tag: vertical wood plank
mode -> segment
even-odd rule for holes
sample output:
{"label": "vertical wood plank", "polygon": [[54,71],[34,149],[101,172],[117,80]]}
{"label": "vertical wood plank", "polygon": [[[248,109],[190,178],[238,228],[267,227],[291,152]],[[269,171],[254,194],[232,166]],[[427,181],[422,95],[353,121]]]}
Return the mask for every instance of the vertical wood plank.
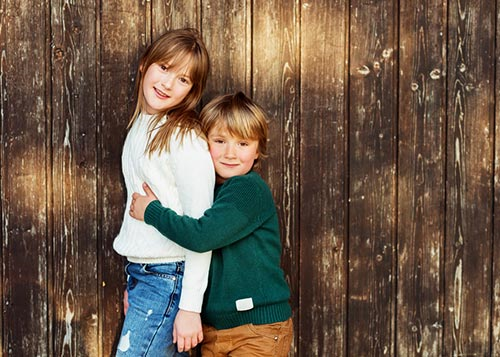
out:
{"label": "vertical wood plank", "polygon": [[346,327],[347,314],[346,305],[347,277],[347,201],[346,197],[347,159],[347,116],[345,102],[347,68],[346,63],[346,47],[348,20],[346,2],[340,1],[320,1],[303,3],[301,9],[301,30],[300,141],[300,298],[298,355],[342,356],[347,354]]}
{"label": "vertical wood plank", "polygon": [[201,0],[202,14],[201,24],[203,36],[211,61],[211,70],[203,99],[205,103],[220,94],[224,94],[240,90],[250,95],[251,54],[250,50],[251,42],[250,33],[251,9],[246,0],[217,1]]}
{"label": "vertical wood plank", "polygon": [[47,129],[49,125],[47,118],[47,95],[50,91],[50,80],[48,76],[47,42],[48,4],[45,0],[36,3],[5,0],[1,2],[0,27],[1,55],[0,59],[1,137],[1,168],[0,183],[1,187],[2,261],[2,303],[3,341],[1,354],[8,356],[39,356],[48,355],[50,351],[50,322],[47,318],[48,312],[48,242],[47,233],[49,229],[47,216],[48,196],[47,176],[50,165]]}
{"label": "vertical wood plank", "polygon": [[447,152],[447,162],[446,259],[445,320],[448,327],[445,331],[445,354],[450,355],[480,355],[485,356],[490,354],[492,247],[492,199],[494,111],[493,103],[494,93],[494,26],[495,3],[479,1],[451,1],[449,12],[449,58]]}
{"label": "vertical wood plank", "polygon": [[396,356],[442,356],[443,310],[443,271],[445,212],[445,174],[446,76],[446,8],[442,1],[436,0],[400,1],[400,53],[398,175],[398,252],[397,345]]}
{"label": "vertical wood plank", "polygon": [[494,356],[500,355],[500,90],[500,46],[497,45],[500,38],[500,1],[496,0],[496,7],[497,11],[496,16],[496,23],[495,36],[497,43],[495,61],[496,74],[495,91],[495,134],[494,169],[493,192],[494,197],[493,218],[494,222],[493,227],[493,272],[492,289],[493,293],[492,306],[492,331],[491,340],[492,346],[491,355]]}
{"label": "vertical wood plank", "polygon": [[52,176],[53,190],[53,255],[54,277],[52,297],[55,318],[54,335],[54,350],[56,355],[79,356],[97,356],[99,347],[98,331],[97,228],[97,206],[96,195],[97,187],[96,124],[97,120],[96,79],[96,61],[97,51],[95,41],[96,18],[97,14],[95,0],[74,2],[52,2],[51,12],[52,34],[52,111],[53,115],[52,134],[53,158]]}
{"label": "vertical wood plank", "polygon": [[157,38],[168,30],[188,27],[200,29],[201,25],[201,15],[200,0],[194,0],[177,1],[173,0],[159,0],[152,2],[152,20],[153,40]]}
{"label": "vertical wood plank", "polygon": [[150,21],[146,3],[130,0],[107,0],[101,2],[100,43],[101,52],[100,63],[100,108],[98,148],[99,164],[98,198],[99,206],[99,275],[102,288],[100,292],[100,311],[101,355],[108,356],[114,354],[122,323],[123,313],[122,297],[125,286],[125,278],[123,268],[124,260],[112,249],[112,243],[120,228],[123,218],[126,195],[121,169],[121,157],[122,147],[126,132],[126,127],[133,110],[135,77],[139,59],[148,44],[150,29],[147,25]]}
{"label": "vertical wood plank", "polygon": [[299,190],[296,184],[299,180],[299,167],[298,162],[299,146],[298,135],[299,131],[298,108],[299,79],[300,75],[298,63],[299,8],[296,1],[271,1],[253,0],[254,13],[252,31],[252,98],[263,107],[270,116],[270,136],[268,144],[268,158],[262,160],[262,174],[272,189],[279,214],[283,250],[282,263],[292,294],[291,300],[296,338],[291,349],[291,356],[297,355],[297,342],[300,323],[298,318],[299,306],[299,282],[296,278],[299,274],[299,227],[298,206]]}
{"label": "vertical wood plank", "polygon": [[5,139],[7,135],[4,124],[6,120],[5,115],[5,109],[7,105],[7,98],[4,97],[5,89],[5,79],[3,74],[4,70],[4,62],[3,58],[7,48],[6,44],[8,37],[6,33],[6,29],[8,25],[6,15],[6,2],[3,0],[0,4],[0,77],[0,221],[2,229],[0,231],[1,244],[0,259],[0,306],[1,310],[0,319],[0,355],[3,356],[5,352],[4,338],[2,337],[7,333],[8,329],[4,327],[4,311],[6,284],[4,270],[4,266],[6,246],[4,243],[8,237],[7,232],[6,215],[4,212],[4,203],[5,199],[4,190],[5,185],[3,178],[6,177],[6,171],[7,167],[4,163],[7,152],[5,149]]}
{"label": "vertical wood plank", "polygon": [[395,227],[396,209],[395,204],[396,192],[395,157],[397,117],[397,56],[394,52],[397,48],[397,27],[398,22],[397,1],[379,1],[351,0],[350,27],[349,151],[349,256],[348,337],[349,355],[358,356],[394,355],[395,286]]}

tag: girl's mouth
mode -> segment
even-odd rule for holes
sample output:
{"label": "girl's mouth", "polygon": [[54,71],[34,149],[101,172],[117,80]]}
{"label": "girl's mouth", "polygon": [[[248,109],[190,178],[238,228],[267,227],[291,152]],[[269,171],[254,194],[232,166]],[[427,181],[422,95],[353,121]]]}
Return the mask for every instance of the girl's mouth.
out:
{"label": "girl's mouth", "polygon": [[155,87],[154,86],[154,90],[156,94],[156,95],[162,99],[166,99],[170,97],[165,93]]}

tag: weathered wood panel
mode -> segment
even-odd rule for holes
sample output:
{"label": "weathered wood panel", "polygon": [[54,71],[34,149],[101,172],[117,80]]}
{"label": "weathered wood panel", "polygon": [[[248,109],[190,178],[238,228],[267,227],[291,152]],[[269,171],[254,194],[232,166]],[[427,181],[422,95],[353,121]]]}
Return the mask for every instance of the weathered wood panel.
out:
{"label": "weathered wood panel", "polygon": [[203,1],[201,26],[203,31],[203,37],[208,51],[211,56],[211,70],[204,96],[204,103],[210,100],[215,96],[240,90],[250,95],[251,52],[251,13],[246,0],[235,0],[233,1]]}
{"label": "weathered wood panel", "polygon": [[442,356],[443,308],[443,271],[445,212],[445,174],[446,76],[446,7],[441,0],[400,1],[400,31],[399,48],[400,70],[399,93],[398,188],[398,254],[397,343],[396,356]]}
{"label": "weathered wood panel", "polygon": [[349,144],[349,253],[348,339],[349,354],[355,356],[368,356],[393,354],[394,345],[395,296],[395,229],[396,167],[395,154],[396,150],[397,104],[396,100],[397,92],[397,26],[398,22],[397,1],[362,1],[352,0],[350,15],[350,27]]}
{"label": "weathered wood panel", "polygon": [[97,203],[96,199],[97,183],[97,157],[95,148],[97,129],[97,102],[95,94],[97,86],[97,50],[95,42],[96,16],[97,4],[91,0],[77,4],[64,2],[52,3],[51,12],[52,34],[52,132],[53,164],[52,168],[53,200],[53,222],[52,249],[54,277],[51,303],[54,307],[54,355],[77,356],[97,355],[100,342],[98,338],[98,296],[97,263],[98,259],[97,242]]}
{"label": "weathered wood panel", "polygon": [[[491,342],[492,346],[491,354],[494,356],[500,355],[500,104],[500,46],[497,45],[495,59],[496,78],[495,85],[495,107],[496,111],[495,116],[495,147],[493,163],[494,167],[493,188],[494,205],[493,210],[493,260],[492,275],[493,273],[492,288],[493,292],[492,297],[492,320],[491,324],[492,328]],[[496,37],[497,44],[500,37],[500,1],[496,1],[496,6],[497,10],[496,17]]]}
{"label": "weathered wood panel", "polygon": [[123,216],[126,194],[121,171],[121,155],[123,142],[126,133],[125,129],[133,109],[133,92],[138,64],[138,60],[148,44],[150,29],[145,25],[150,22],[146,3],[132,0],[105,0],[101,5],[100,42],[101,53],[100,62],[100,85],[98,94],[100,99],[99,139],[98,144],[99,166],[98,196],[99,208],[98,214],[99,226],[99,275],[102,288],[100,294],[100,316],[101,352],[103,356],[110,356],[116,347],[123,317],[122,297],[125,279],[123,268],[123,261],[113,250],[112,243],[120,228]]}
{"label": "weathered wood panel", "polygon": [[[49,222],[48,207],[49,203],[50,147],[47,141],[49,129],[47,96],[50,92],[50,81],[46,81],[49,62],[47,55],[47,46],[50,31],[48,27],[48,2],[40,1],[36,3],[13,1],[1,1],[0,25],[1,53],[0,61],[1,77],[0,89],[1,103],[1,160],[2,254],[2,297],[3,353],[12,356],[25,356],[48,355],[51,351],[51,321],[47,319],[50,288],[48,281],[50,256],[48,238]],[[37,24],[37,31],[33,31],[33,24]]]}
{"label": "weathered wood panel", "polygon": [[121,224],[126,194],[122,181],[120,159],[126,124],[131,113],[138,58],[149,43],[168,29],[188,26],[201,29],[213,63],[204,102],[219,94],[242,90],[258,101],[271,116],[269,154],[261,171],[273,190],[279,211],[284,244],[283,263],[290,284],[296,334],[291,356],[409,356],[464,355],[497,356],[500,352],[500,242],[500,124],[499,1],[423,0],[412,1],[322,0],[317,2],[244,0],[219,1],[83,0],[37,2],[4,0],[0,4],[0,170],[2,241],[0,294],[3,312],[0,317],[0,355],[18,355],[112,356],[122,323],[123,261],[111,247]]}
{"label": "weathered wood panel", "polygon": [[301,39],[300,56],[301,60],[300,113],[300,151],[298,156],[300,167],[300,197],[299,201],[300,221],[300,285],[299,289],[300,305],[298,313],[299,334],[298,339],[298,355],[341,356],[347,352],[346,327],[347,312],[346,307],[347,273],[347,204],[346,193],[347,137],[346,104],[345,100],[346,86],[346,39],[348,12],[344,1],[319,1],[303,4],[301,10]]}
{"label": "weathered wood panel", "polygon": [[472,1],[468,2],[450,1],[449,6],[448,43],[449,53],[447,151],[447,182],[445,282],[445,328],[444,342],[446,355],[475,355],[486,356],[490,354],[490,347],[492,256],[492,195],[494,112],[493,102],[494,94],[494,42],[495,2]]}
{"label": "weathered wood panel", "polygon": [[201,25],[201,14],[202,9],[200,5],[200,1],[194,0],[179,1],[171,0],[165,0],[161,1],[156,1],[152,2],[152,21],[153,39],[157,38],[167,30],[172,29],[190,27],[200,29]]}
{"label": "weathered wood panel", "polygon": [[[298,114],[299,73],[298,58],[298,26],[300,10],[294,1],[253,1],[253,7],[268,15],[254,17],[252,29],[252,96],[268,113],[270,117],[269,129],[268,158],[262,160],[262,174],[269,184],[273,192],[280,217],[281,234],[283,247],[282,262],[292,293],[291,301],[294,313],[298,311],[300,282],[296,278],[299,274],[299,227],[298,206],[294,203],[298,201],[299,189],[295,183],[299,181],[299,167],[296,158],[298,154]],[[300,323],[297,313],[294,318],[295,336],[298,336]],[[295,341],[292,350],[297,354],[297,342]],[[265,43],[271,43],[273,46],[261,46]]]}

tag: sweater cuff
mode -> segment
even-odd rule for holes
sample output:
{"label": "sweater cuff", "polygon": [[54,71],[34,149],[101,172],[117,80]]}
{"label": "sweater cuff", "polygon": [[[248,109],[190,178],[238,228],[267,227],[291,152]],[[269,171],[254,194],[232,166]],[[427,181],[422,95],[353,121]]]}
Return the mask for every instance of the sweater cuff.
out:
{"label": "sweater cuff", "polygon": [[182,290],[181,297],[179,303],[179,308],[183,310],[192,312],[201,313],[203,300],[203,290],[200,294],[200,289],[190,289],[182,285]]}
{"label": "sweater cuff", "polygon": [[159,200],[155,200],[150,203],[146,208],[146,209],[144,213],[144,219],[145,223],[149,224],[154,226],[154,223],[158,221],[161,213],[164,208],[161,204]]}

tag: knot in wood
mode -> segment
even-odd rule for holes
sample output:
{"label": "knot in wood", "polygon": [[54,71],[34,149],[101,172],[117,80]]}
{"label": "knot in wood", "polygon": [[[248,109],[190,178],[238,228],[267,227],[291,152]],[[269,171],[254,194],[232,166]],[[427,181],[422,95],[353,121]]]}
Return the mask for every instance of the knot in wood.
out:
{"label": "knot in wood", "polygon": [[64,57],[64,52],[62,48],[58,47],[55,47],[53,53],[54,51],[54,57],[56,61],[59,61],[63,59]]}
{"label": "knot in wood", "polygon": [[380,62],[379,61],[375,61],[373,65],[373,68],[374,74],[378,77],[381,71],[382,71],[382,67]]}

